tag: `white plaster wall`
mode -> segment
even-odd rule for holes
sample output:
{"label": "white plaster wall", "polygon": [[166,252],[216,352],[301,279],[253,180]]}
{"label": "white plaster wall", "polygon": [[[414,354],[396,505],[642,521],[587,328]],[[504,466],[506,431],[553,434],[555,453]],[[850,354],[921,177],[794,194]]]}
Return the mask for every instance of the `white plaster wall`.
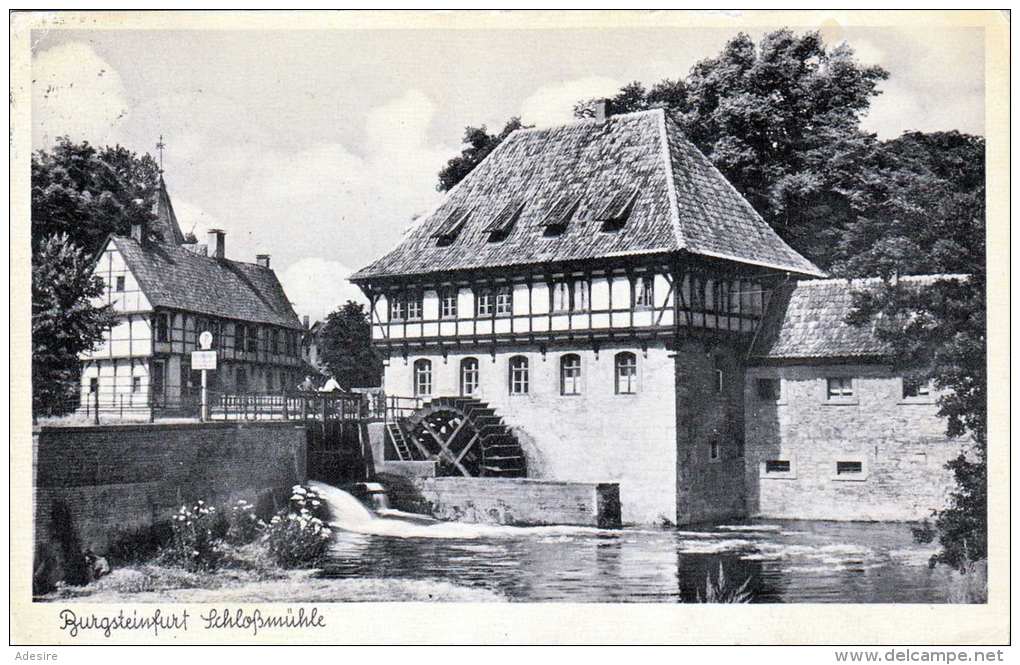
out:
{"label": "white plaster wall", "polygon": [[[656,523],[663,517],[676,520],[676,450],[674,384],[674,362],[662,345],[650,347],[646,353],[634,346],[606,345],[596,354],[590,349],[552,348],[543,356],[536,347],[498,351],[494,357],[479,348],[477,353],[450,353],[445,361],[439,353],[392,357],[385,372],[385,390],[392,395],[412,395],[413,363],[420,358],[432,360],[433,396],[447,396],[460,394],[459,368],[461,359],[471,356],[479,359],[480,398],[493,406],[509,426],[517,428],[528,459],[530,477],[560,480],[619,483],[624,523]],[[625,349],[637,354],[640,392],[634,395],[615,395],[614,354]],[[568,352],[581,355],[583,391],[581,396],[560,396],[559,358]],[[529,359],[531,389],[528,395],[509,395],[509,358],[521,354]]]}

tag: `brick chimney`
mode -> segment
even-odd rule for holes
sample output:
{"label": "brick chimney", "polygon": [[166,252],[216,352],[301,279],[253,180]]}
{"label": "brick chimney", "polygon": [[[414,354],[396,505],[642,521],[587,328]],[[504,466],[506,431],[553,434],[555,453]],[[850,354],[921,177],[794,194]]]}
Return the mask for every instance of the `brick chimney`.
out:
{"label": "brick chimney", "polygon": [[210,256],[220,259],[225,258],[225,231],[218,229],[210,229],[207,234],[207,250]]}
{"label": "brick chimney", "polygon": [[141,243],[143,236],[143,225],[139,223],[132,223],[130,231],[130,237],[137,242]]}
{"label": "brick chimney", "polygon": [[304,315],[303,318],[303,326],[306,331],[310,328],[310,316],[308,315]]}
{"label": "brick chimney", "polygon": [[608,99],[603,98],[594,101],[593,105],[594,117],[597,122],[605,122],[610,114],[610,103]]}
{"label": "brick chimney", "polygon": [[270,254],[256,254],[256,263],[260,266],[266,268],[270,267]]}

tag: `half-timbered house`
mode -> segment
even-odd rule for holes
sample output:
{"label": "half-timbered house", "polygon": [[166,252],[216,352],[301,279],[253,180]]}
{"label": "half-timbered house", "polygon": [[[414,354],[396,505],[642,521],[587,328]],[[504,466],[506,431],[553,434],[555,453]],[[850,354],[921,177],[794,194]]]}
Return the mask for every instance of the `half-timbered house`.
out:
{"label": "half-timbered house", "polygon": [[190,369],[190,353],[199,348],[198,337],[204,330],[212,333],[219,367],[209,375],[209,385],[214,394],[221,390],[244,392],[277,392],[299,383],[301,325],[265,255],[259,255],[255,264],[225,258],[225,232],[209,230],[207,244],[186,243],[161,177],[153,223],[146,228],[135,224],[129,236],[111,235],[95,258],[94,271],[105,283],[105,293],[97,300],[111,307],[117,318],[99,346],[81,355],[81,407],[116,413],[129,417],[150,417],[154,410],[163,413],[191,413],[198,408],[200,373]]}
{"label": "half-timbered house", "polygon": [[[386,357],[386,393],[419,397],[423,408],[393,427],[388,448],[392,460],[437,459],[440,473],[619,482],[625,521],[687,523],[743,513],[744,358],[775,285],[791,276],[821,276],[820,271],[781,239],[660,109],[606,117],[604,106],[594,118],[555,128],[518,130],[510,135],[429,213],[417,220],[395,248],[351,277],[369,297],[374,346]],[[472,436],[459,434],[470,421]]]}

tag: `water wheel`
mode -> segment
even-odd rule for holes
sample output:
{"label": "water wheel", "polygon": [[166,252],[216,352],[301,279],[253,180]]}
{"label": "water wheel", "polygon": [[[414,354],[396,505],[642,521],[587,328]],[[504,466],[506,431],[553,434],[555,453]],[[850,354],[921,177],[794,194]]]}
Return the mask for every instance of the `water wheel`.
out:
{"label": "water wheel", "polygon": [[487,476],[521,477],[526,475],[525,458],[518,441],[503,422],[487,404],[472,398],[437,398],[407,418],[402,427],[413,445],[415,458],[436,460],[438,475],[474,477]]}

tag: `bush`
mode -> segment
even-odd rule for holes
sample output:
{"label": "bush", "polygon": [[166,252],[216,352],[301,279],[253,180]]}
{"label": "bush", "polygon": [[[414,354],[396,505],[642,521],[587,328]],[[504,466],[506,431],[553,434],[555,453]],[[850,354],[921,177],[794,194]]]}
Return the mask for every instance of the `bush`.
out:
{"label": "bush", "polygon": [[270,555],[281,567],[292,568],[317,564],[324,556],[328,549],[331,540],[332,532],[323,520],[327,515],[325,504],[314,490],[300,486],[295,486],[287,509],[272,518],[265,537]]}
{"label": "bush", "polygon": [[224,511],[227,525],[226,534],[226,541],[235,544],[246,544],[254,542],[266,527],[265,523],[257,516],[254,505],[244,500],[238,500],[236,504],[231,507],[229,511]]}
{"label": "bush", "polygon": [[225,553],[220,535],[216,532],[223,530],[216,511],[212,506],[206,506],[204,501],[199,501],[190,509],[183,505],[171,522],[173,532],[170,547],[165,551],[170,560],[183,566],[189,570],[214,570],[222,562]]}

